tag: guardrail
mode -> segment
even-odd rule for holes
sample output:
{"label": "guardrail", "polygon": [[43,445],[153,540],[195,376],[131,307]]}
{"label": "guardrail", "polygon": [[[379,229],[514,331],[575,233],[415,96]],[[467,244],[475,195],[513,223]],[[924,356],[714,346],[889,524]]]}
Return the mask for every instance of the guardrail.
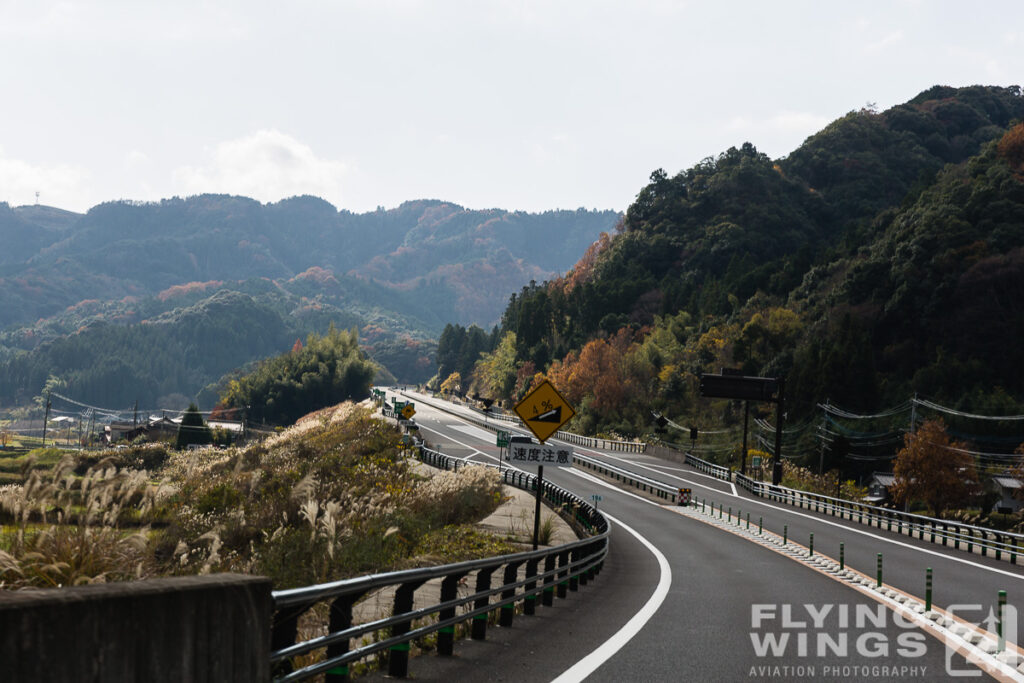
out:
{"label": "guardrail", "polygon": [[1017,557],[1024,547],[1024,534],[1000,531],[896,510],[773,485],[755,480],[740,474],[735,474],[736,483],[755,495],[771,500],[892,531],[934,543],[974,552],[976,547],[982,556],[993,555],[998,561],[1007,552],[1011,564],[1017,564]]}
{"label": "guardrail", "polygon": [[685,453],[685,463],[704,473],[725,481],[732,481],[732,472],[729,468],[703,460],[689,453]]}
{"label": "guardrail", "polygon": [[623,484],[651,494],[673,504],[679,504],[680,489],[646,477],[641,476],[627,470],[619,468],[589,457],[573,454],[573,464],[598,473]]}
{"label": "guardrail", "polygon": [[[271,646],[271,663],[278,681],[300,681],[325,673],[327,683],[348,681],[350,663],[387,649],[389,676],[406,677],[411,641],[436,632],[438,655],[453,655],[455,625],[471,619],[471,638],[485,640],[489,613],[498,611],[500,626],[512,626],[516,602],[522,602],[525,615],[534,614],[537,602],[549,606],[594,578],[600,570],[608,549],[609,525],[605,517],[588,502],[548,481],[543,481],[543,498],[572,514],[571,521],[593,535],[561,546],[441,566],[366,576],[326,584],[272,592],[275,612]],[[374,590],[396,586],[392,616],[359,625],[352,625],[353,606],[359,599]],[[329,603],[328,634],[296,643],[299,618],[317,604]],[[414,592],[430,579],[441,579],[440,603],[414,609]],[[419,457],[429,464],[450,470],[465,466],[463,460],[425,449],[418,449]],[[509,469],[503,470],[504,483],[536,492],[537,478],[529,473]],[[292,658],[326,648],[325,660],[294,670]],[[389,637],[351,649],[351,640],[386,629]],[[474,593],[460,598],[457,593],[458,584],[475,571]],[[500,572],[499,585],[492,586],[492,576]]]}

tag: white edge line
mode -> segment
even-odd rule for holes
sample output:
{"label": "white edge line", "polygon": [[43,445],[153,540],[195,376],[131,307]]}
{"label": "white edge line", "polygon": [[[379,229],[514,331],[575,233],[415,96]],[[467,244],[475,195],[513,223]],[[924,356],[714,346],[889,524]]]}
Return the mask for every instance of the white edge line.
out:
{"label": "white edge line", "polygon": [[637,634],[657,611],[667,596],[672,580],[671,569],[666,558],[656,547],[636,531],[616,518],[605,513],[607,517],[632,535],[654,555],[659,565],[661,575],[654,592],[648,600],[634,616],[618,631],[593,651],[553,680],[558,683],[574,683],[583,680],[613,656]]}
{"label": "white edge line", "polygon": [[[839,523],[822,516],[817,516],[781,505],[775,505],[759,497],[744,497],[737,494],[734,483],[732,496],[748,502],[768,509],[806,519],[904,548],[1006,576],[1019,580],[1024,580],[1024,574],[1009,571],[981,564],[953,554],[916,546],[902,541],[877,534],[867,530]],[[723,491],[665,472],[661,472],[647,465],[602,453],[603,457],[613,459],[675,479],[724,495],[730,495],[728,491]]]}

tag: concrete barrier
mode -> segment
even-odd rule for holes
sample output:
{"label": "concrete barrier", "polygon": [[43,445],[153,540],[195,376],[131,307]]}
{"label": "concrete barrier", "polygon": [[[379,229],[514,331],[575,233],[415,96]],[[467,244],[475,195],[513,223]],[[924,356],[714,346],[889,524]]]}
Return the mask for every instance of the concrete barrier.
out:
{"label": "concrete barrier", "polygon": [[134,681],[163,682],[268,681],[272,607],[270,579],[229,573],[54,589],[0,592],[0,681],[67,683],[82,681],[110,683]]}

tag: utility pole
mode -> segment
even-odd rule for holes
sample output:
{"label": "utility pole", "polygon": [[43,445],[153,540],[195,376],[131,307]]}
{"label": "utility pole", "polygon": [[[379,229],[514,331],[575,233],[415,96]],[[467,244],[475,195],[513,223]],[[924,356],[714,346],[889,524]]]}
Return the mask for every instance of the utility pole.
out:
{"label": "utility pole", "polygon": [[43,424],[42,439],[42,447],[45,448],[45,444],[47,428],[48,418],[50,411],[51,406],[50,395],[51,394],[47,393],[45,407],[45,411]]}
{"label": "utility pole", "polygon": [[748,450],[748,432],[749,410],[749,401],[744,401],[744,413],[743,436],[741,460],[741,474],[746,476],[746,466]]}
{"label": "utility pole", "polygon": [[772,484],[776,486],[780,484],[782,476],[781,447],[783,416],[784,394],[784,388],[785,382],[784,378],[778,378],[777,383],[778,388],[777,405],[776,431],[775,436],[775,451],[774,455]]}
{"label": "utility pole", "polygon": [[826,406],[824,409],[822,423],[820,430],[820,434],[821,442],[819,454],[819,475],[823,474],[823,459],[825,447],[825,431],[827,427],[827,420],[829,401],[831,399],[826,399]]}

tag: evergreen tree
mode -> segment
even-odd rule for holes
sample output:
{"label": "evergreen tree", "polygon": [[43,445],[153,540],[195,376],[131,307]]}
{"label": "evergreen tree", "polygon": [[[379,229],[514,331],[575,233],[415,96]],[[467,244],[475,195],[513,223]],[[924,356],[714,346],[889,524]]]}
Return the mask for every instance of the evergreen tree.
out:
{"label": "evergreen tree", "polygon": [[212,443],[213,439],[211,430],[206,424],[194,401],[184,413],[179,428],[175,445],[176,449],[183,449],[192,444],[205,445]]}

